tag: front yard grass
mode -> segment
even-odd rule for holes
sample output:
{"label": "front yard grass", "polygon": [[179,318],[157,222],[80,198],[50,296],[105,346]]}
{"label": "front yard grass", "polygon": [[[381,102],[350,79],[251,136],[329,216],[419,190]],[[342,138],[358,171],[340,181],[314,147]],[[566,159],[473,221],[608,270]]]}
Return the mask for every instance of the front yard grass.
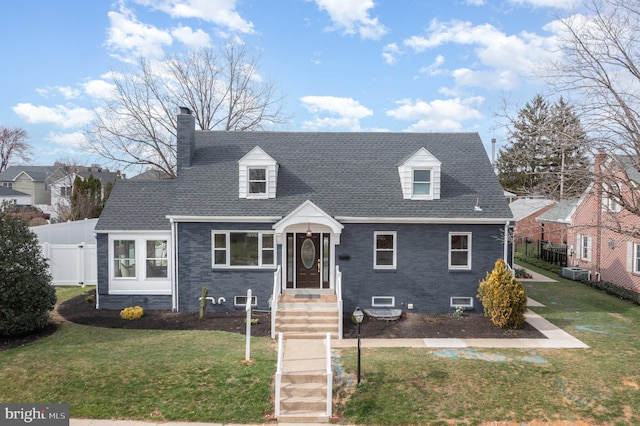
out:
{"label": "front yard grass", "polygon": [[[368,349],[362,349],[362,385],[355,387],[356,349],[335,351],[344,375],[334,389],[338,402],[334,409],[345,423],[371,424],[478,425],[485,422],[508,421],[514,422],[568,420],[614,425],[640,424],[640,307],[575,282],[553,275],[558,283],[524,283],[528,296],[546,306],[531,309],[589,345],[589,349]],[[70,404],[72,417],[137,419],[153,421],[172,420],[230,423],[264,423],[273,411],[271,384],[276,362],[275,344],[268,338],[252,338],[252,363],[244,364],[244,336],[230,333],[198,331],[160,331],[101,329],[64,323],[56,334],[37,342],[0,353],[0,402],[57,402]]]}
{"label": "front yard grass", "polygon": [[[524,283],[527,295],[546,307],[531,309],[590,346],[588,349],[483,349],[477,348],[438,350],[410,349],[364,349],[362,355],[363,386],[341,386],[337,391],[352,395],[339,407],[347,422],[367,424],[447,424],[448,420],[471,425],[494,421],[509,421],[514,422],[567,420],[616,425],[640,424],[640,332],[640,307],[575,282],[547,273],[559,281],[555,283]],[[341,355],[343,367],[352,373],[356,368],[356,351],[346,349]],[[543,271],[524,265],[539,272]]]}

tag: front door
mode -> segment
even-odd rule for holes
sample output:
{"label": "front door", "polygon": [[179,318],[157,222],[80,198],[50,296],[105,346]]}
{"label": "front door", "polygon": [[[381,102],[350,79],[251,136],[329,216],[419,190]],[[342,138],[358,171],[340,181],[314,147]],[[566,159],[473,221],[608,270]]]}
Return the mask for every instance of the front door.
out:
{"label": "front door", "polygon": [[320,256],[321,251],[320,242],[320,234],[313,233],[310,237],[302,233],[296,235],[296,287],[304,289],[316,289],[320,288],[320,267],[321,269]]}

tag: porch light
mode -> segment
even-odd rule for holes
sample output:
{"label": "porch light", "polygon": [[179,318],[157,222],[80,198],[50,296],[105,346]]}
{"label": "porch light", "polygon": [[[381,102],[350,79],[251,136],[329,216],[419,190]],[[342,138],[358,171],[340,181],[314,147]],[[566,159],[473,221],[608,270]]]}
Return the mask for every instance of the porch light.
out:
{"label": "porch light", "polygon": [[306,233],[306,237],[311,238],[313,234],[310,228],[310,224],[308,224],[308,227]]}
{"label": "porch light", "polygon": [[355,311],[353,313],[353,318],[358,325],[358,348],[357,371],[357,384],[360,384],[361,378],[361,332],[360,334],[361,328],[361,324],[364,318],[364,314],[360,307],[356,307]]}

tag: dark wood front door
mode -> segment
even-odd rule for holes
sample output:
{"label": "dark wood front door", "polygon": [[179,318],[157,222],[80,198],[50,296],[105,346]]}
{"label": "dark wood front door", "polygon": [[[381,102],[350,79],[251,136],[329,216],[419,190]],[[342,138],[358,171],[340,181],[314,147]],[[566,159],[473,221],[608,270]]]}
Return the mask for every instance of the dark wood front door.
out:
{"label": "dark wood front door", "polygon": [[320,288],[320,234],[313,234],[309,237],[305,234],[296,234],[296,287],[305,289],[316,288]]}

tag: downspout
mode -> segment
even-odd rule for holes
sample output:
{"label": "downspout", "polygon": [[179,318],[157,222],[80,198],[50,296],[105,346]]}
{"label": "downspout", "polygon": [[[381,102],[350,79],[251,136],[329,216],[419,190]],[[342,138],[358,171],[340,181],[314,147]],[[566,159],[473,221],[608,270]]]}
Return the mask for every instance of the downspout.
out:
{"label": "downspout", "polygon": [[178,300],[178,249],[177,228],[177,224],[173,219],[170,219],[172,240],[173,242],[172,258],[173,262],[172,275],[172,311],[176,313],[179,309]]}
{"label": "downspout", "polygon": [[[509,251],[508,253],[509,243],[509,238],[510,240],[509,233],[509,222],[508,220],[505,224],[504,229],[504,236],[503,259],[506,265],[507,263],[508,265],[508,257]],[[512,266],[514,265],[509,265]]]}

